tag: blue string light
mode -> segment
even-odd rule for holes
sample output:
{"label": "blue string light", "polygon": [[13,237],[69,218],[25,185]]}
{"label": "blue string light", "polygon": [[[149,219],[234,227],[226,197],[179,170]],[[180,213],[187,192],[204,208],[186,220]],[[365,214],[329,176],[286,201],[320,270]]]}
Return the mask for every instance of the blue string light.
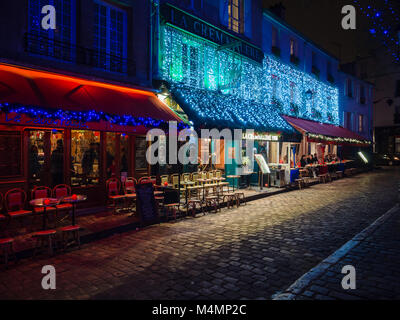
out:
{"label": "blue string light", "polygon": [[[163,120],[159,120],[148,117],[136,117],[129,115],[115,115],[99,111],[97,112],[93,110],[85,111],[72,111],[60,109],[47,109],[34,106],[27,106],[19,104],[0,103],[0,112],[22,114],[24,114],[32,118],[37,118],[58,120],[62,123],[69,121],[75,121],[84,123],[93,122],[106,121],[112,124],[122,126],[143,126],[147,128],[168,128],[168,122]],[[188,128],[188,125],[182,123],[178,123],[178,129]]]}

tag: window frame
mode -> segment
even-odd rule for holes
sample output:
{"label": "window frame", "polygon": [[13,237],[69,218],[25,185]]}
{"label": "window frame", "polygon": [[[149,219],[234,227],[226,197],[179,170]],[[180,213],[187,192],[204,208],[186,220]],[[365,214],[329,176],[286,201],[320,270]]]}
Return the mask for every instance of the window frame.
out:
{"label": "window frame", "polygon": [[[228,0],[228,28],[233,31],[239,34],[243,34],[244,32],[245,21],[244,8],[245,4],[245,0]],[[234,12],[233,8],[237,8],[237,17],[234,16]]]}
{"label": "window frame", "polygon": [[[101,29],[100,14],[98,16],[97,27],[95,22],[93,28],[93,49],[99,54],[98,61],[99,66],[101,63],[101,59],[100,55],[105,53],[106,59],[106,64],[105,68],[99,68],[105,69],[111,72],[122,73],[127,73],[127,61],[126,61],[128,53],[127,39],[128,37],[128,12],[122,8],[104,1],[100,0],[93,0],[94,5],[94,18],[96,15],[95,11],[96,9],[95,5],[99,5],[99,11],[102,5],[106,8],[106,35],[105,39],[106,43],[106,49],[102,48],[100,42],[101,38],[101,34],[100,29]],[[111,51],[112,42],[111,35],[112,30],[111,29],[112,20],[111,15],[111,9],[118,13],[122,13],[122,56],[119,56],[115,53]],[[116,71],[112,70],[111,63],[111,57],[121,58],[122,62],[122,71]],[[96,36],[96,27],[99,33]]]}

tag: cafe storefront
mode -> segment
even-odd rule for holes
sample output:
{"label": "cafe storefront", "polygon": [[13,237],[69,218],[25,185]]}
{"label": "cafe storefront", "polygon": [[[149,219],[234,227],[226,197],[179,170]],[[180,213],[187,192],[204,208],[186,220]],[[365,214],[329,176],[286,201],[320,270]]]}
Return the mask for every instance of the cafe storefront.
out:
{"label": "cafe storefront", "polygon": [[[162,82],[162,90],[170,101],[184,111],[199,136],[201,129],[229,130],[232,138],[234,134],[234,129],[242,129],[243,135],[237,140],[230,141],[224,138],[210,140],[207,136],[199,141],[199,159],[204,152],[211,154],[209,159],[203,159],[199,166],[200,171],[218,169],[224,172],[226,176],[233,176],[245,171],[238,163],[238,157],[246,158],[245,149],[247,128],[254,130],[256,136],[254,140],[257,150],[268,149],[266,161],[278,164],[285,156],[281,152],[287,147],[282,145],[287,137],[296,136],[296,132],[280,115],[280,111],[275,105],[264,103],[267,79],[264,70],[265,57],[263,51],[256,46],[224,30],[169,4],[161,6],[160,44],[159,63]],[[257,179],[257,172],[248,172],[249,180]],[[218,158],[217,165],[212,165],[212,157]]]}
{"label": "cafe storefront", "polygon": [[30,192],[34,186],[53,186],[64,183],[71,186],[74,192],[89,195],[87,205],[100,204],[104,203],[106,189],[105,184],[108,178],[138,177],[150,175],[150,169],[145,157],[148,144],[146,134],[149,129],[169,127],[167,121],[177,121],[181,125],[181,119],[155,96],[153,92],[143,89],[125,87],[10,65],[0,64],[0,83],[2,87],[0,98],[0,151],[2,155],[0,162],[0,192],[4,193],[9,189],[18,187]]}

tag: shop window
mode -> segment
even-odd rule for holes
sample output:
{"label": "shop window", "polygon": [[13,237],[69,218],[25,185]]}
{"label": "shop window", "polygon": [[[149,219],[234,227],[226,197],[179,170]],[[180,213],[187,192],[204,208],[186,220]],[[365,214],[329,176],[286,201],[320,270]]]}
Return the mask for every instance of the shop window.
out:
{"label": "shop window", "polygon": [[28,143],[28,167],[29,187],[32,188],[35,186],[55,186],[64,183],[64,154],[63,131],[57,130],[29,130],[28,133],[29,138]]}
{"label": "shop window", "polygon": [[127,16],[126,12],[118,8],[102,2],[96,1],[94,4],[94,31],[93,33],[94,47],[98,54],[96,58],[96,62],[98,67],[115,72],[126,72],[126,62],[127,50],[126,46],[127,30]]}
{"label": "shop window", "polygon": [[146,138],[144,137],[136,137],[135,144],[135,167],[136,171],[146,171],[148,170],[148,166],[146,158],[147,144]]}
{"label": "shop window", "polygon": [[243,33],[244,31],[244,0],[228,0],[228,7],[229,23],[228,28],[233,31],[237,33]]}
{"label": "shop window", "polygon": [[106,135],[106,169],[107,179],[111,178],[112,177],[116,177],[116,141],[118,137],[119,136],[115,133],[111,132],[107,132]]}
{"label": "shop window", "polygon": [[4,178],[7,177],[19,176],[22,175],[21,149],[22,146],[21,141],[21,136],[20,132],[0,132],[0,154],[2,155],[0,158],[0,177]]}
{"label": "shop window", "polygon": [[72,160],[71,169],[71,185],[75,187],[78,186],[91,186],[99,184],[100,170],[100,132],[96,131],[82,130],[71,130],[71,162]]}

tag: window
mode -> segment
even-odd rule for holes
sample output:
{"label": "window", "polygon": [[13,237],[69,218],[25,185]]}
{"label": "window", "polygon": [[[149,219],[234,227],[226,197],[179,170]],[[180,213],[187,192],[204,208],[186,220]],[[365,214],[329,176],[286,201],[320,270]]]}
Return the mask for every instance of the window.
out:
{"label": "window", "polygon": [[358,122],[358,132],[362,133],[363,131],[364,133],[364,115],[360,114],[359,113]]}
{"label": "window", "polygon": [[0,156],[0,178],[18,176],[22,175],[22,167],[21,155],[22,141],[20,132],[9,132],[5,131],[0,133],[0,154],[8,156]]}
{"label": "window", "polygon": [[366,102],[365,88],[364,85],[360,85],[360,90],[359,94],[360,104],[365,104]]}
{"label": "window", "polygon": [[228,28],[237,33],[244,33],[244,0],[227,0],[229,1],[228,6],[229,24]]}
{"label": "window", "polygon": [[396,136],[395,139],[395,153],[400,154],[400,136]]}
{"label": "window", "polygon": [[95,2],[94,23],[94,48],[97,53],[97,57],[95,57],[96,66],[110,71],[123,73],[126,72],[126,60],[127,50],[126,46],[127,30],[127,15],[125,11],[107,4],[99,2]]}
{"label": "window", "polygon": [[279,45],[279,37],[278,30],[274,27],[272,25],[272,47],[277,47],[278,49]]}
{"label": "window", "polygon": [[[75,20],[75,0],[29,0],[28,27],[27,50],[32,53],[43,55],[65,60],[70,61],[74,58],[74,52],[71,45],[75,43],[75,33],[76,29]],[[54,30],[50,29],[44,30],[41,25],[42,19],[45,15],[41,13],[42,7],[46,5],[53,5],[56,10],[56,29]]]}
{"label": "window", "polygon": [[317,67],[317,56],[315,52],[312,52],[312,65],[313,67]]}
{"label": "window", "polygon": [[96,131],[82,130],[71,130],[71,186],[91,186],[99,184],[100,170],[100,132]]}
{"label": "window", "polygon": [[292,39],[290,39],[290,55],[293,56],[297,57],[297,44],[296,40]]}
{"label": "window", "polygon": [[345,127],[350,130],[352,130],[352,116],[351,112],[345,112]]}
{"label": "window", "polygon": [[349,97],[353,97],[353,83],[351,79],[347,78],[346,81],[346,95]]}

